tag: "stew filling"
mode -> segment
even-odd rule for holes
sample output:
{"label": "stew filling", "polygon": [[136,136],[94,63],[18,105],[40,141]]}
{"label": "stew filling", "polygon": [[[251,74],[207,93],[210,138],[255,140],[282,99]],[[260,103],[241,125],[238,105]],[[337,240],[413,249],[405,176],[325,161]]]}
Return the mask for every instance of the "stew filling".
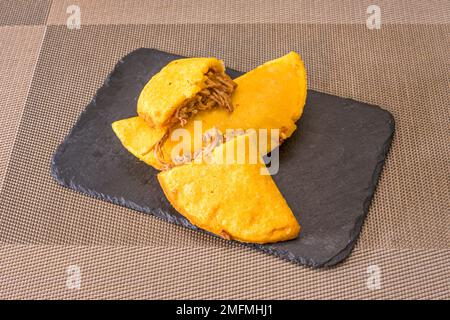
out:
{"label": "stew filling", "polygon": [[172,120],[173,124],[180,123],[181,127],[186,124],[188,119],[199,111],[207,110],[218,107],[226,108],[229,112],[233,112],[233,106],[231,100],[231,96],[237,85],[228,75],[222,72],[218,72],[212,69],[206,75],[207,79],[205,81],[205,88],[198,92],[196,96],[184,102],[177,110]]}
{"label": "stew filling", "polygon": [[[233,108],[231,96],[237,85],[227,74],[211,69],[206,73],[205,87],[192,98],[185,101],[176,111],[171,121],[173,126],[179,123],[182,127],[187,123],[188,119],[200,111],[207,110],[220,107],[232,112]],[[162,148],[166,140],[168,139],[170,130],[169,130],[153,149],[154,155],[164,170],[166,170],[175,165],[164,158]],[[191,157],[184,156],[183,159],[177,159],[176,165],[192,161]],[[210,149],[210,146],[215,144],[215,138],[210,141],[203,141],[207,144],[203,151]],[[209,136],[208,134],[206,140]]]}

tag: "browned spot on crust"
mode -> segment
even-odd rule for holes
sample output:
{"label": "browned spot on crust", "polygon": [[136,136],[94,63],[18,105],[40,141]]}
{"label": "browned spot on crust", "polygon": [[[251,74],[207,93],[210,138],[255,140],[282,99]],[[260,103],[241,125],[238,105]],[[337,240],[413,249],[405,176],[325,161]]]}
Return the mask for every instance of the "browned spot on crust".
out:
{"label": "browned spot on crust", "polygon": [[286,131],[287,133],[287,128],[283,127],[280,128],[280,133],[279,142],[280,144],[284,142],[285,139],[286,141],[287,136]]}
{"label": "browned spot on crust", "polygon": [[220,236],[225,239],[227,240],[231,240],[232,239],[230,234],[225,231],[226,230],[221,230],[220,232]]}

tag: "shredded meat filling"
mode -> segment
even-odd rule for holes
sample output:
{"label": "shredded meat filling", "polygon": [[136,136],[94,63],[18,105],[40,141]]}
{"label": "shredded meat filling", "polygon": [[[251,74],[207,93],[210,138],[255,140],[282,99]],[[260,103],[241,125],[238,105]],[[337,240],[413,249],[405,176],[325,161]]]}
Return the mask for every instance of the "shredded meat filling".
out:
{"label": "shredded meat filling", "polygon": [[193,156],[189,155],[178,156],[174,159],[172,163],[166,161],[163,153],[162,148],[169,135],[168,131],[158,143],[153,150],[155,157],[160,164],[163,170],[167,170],[173,167],[188,163],[194,160],[199,157],[209,157],[214,149],[214,148],[223,143],[223,136],[221,132],[215,128],[212,128],[205,133],[202,138],[203,146],[200,150],[196,151]]}
{"label": "shredded meat filling", "polygon": [[156,159],[160,164],[162,168],[162,170],[167,170],[171,168],[172,166],[170,163],[165,160],[164,154],[162,148],[162,147],[169,136],[169,131],[167,131],[161,139],[153,149],[154,155]]}
{"label": "shredded meat filling", "polygon": [[[226,108],[229,112],[233,112],[233,106],[231,100],[231,96],[237,85],[229,76],[222,72],[218,72],[211,69],[206,73],[205,87],[194,97],[184,102],[177,110],[172,119],[172,124],[174,125],[178,123],[182,126],[186,124],[188,119],[200,111],[207,110],[218,107]],[[155,157],[162,167],[162,170],[170,169],[171,167],[192,161],[190,157],[184,156],[177,160],[175,164],[166,161],[162,148],[166,140],[168,139],[170,130],[169,130],[153,149]],[[203,154],[209,153],[212,146],[217,144],[215,139],[212,140],[209,133],[205,138],[212,141],[203,141],[207,144],[202,150]]]}
{"label": "shredded meat filling", "polygon": [[206,74],[207,78],[205,81],[205,88],[198,92],[196,96],[183,103],[177,110],[172,120],[175,123],[180,123],[182,127],[186,124],[188,119],[199,111],[211,109],[217,107],[225,107],[229,112],[233,112],[233,106],[231,100],[231,96],[237,84],[227,75],[221,72],[218,72],[211,70]]}

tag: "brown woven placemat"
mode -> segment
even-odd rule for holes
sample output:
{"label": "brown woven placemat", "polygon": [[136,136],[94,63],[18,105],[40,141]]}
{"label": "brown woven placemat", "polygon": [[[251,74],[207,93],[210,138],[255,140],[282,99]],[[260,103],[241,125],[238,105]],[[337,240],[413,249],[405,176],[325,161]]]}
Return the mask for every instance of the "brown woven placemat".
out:
{"label": "brown woven placemat", "polygon": [[42,25],[46,24],[47,19],[52,2],[51,0],[2,0],[0,3],[0,26],[13,26],[36,25]]}
{"label": "brown woven placemat", "polygon": [[44,35],[44,26],[19,26],[15,27],[0,27],[0,65],[1,69],[0,76],[0,82],[1,86],[0,95],[0,189],[1,190],[13,144],[16,136],[18,127],[23,110],[38,56],[39,51]]}
{"label": "brown woven placemat", "polygon": [[76,0],[53,0],[47,23],[51,25],[65,24],[68,16],[66,12],[67,7],[74,4],[79,6],[82,14],[82,23],[86,25],[97,24],[215,24],[284,23],[335,24],[364,24],[368,16],[367,9],[370,5],[377,5],[382,10],[382,24],[437,24],[450,23],[448,0],[436,0],[432,1],[410,0],[395,1],[389,0],[340,0],[336,1],[322,0],[299,1],[295,0],[245,0],[155,0],[151,1],[143,0]]}
{"label": "brown woven placemat", "polygon": [[[275,259],[247,248],[225,247],[141,246],[8,246],[0,247],[1,263],[2,268],[0,298],[93,299],[302,299],[448,299],[450,287],[448,280],[450,251],[428,250],[373,250],[354,253],[342,266],[329,270],[313,270]],[[80,289],[70,289],[66,283],[73,267],[77,268],[80,281]],[[379,289],[375,289],[370,279],[371,269],[376,265],[380,278]]]}
{"label": "brown woven placemat", "polygon": [[[45,37],[40,48],[39,32],[31,36],[38,44],[30,46],[19,36],[8,42],[10,57],[0,62],[4,65],[16,61],[30,61],[32,67],[11,72],[20,76],[17,80],[1,82],[2,92],[6,92],[8,116],[2,118],[1,126],[7,125],[12,138],[6,139],[1,166],[6,174],[0,196],[0,267],[0,279],[6,279],[8,284],[0,289],[0,297],[65,298],[123,297],[187,298],[448,298],[450,290],[446,276],[449,270],[450,218],[448,129],[449,125],[448,66],[449,42],[445,41],[450,26],[444,23],[386,24],[379,30],[368,30],[364,24],[298,23],[188,23],[124,25],[106,25],[95,21],[102,21],[101,11],[88,13],[95,25],[82,25],[81,30],[68,30],[63,22],[45,27]],[[307,64],[309,85],[313,89],[380,105],[392,112],[396,120],[397,132],[369,214],[355,251],[347,262],[331,270],[315,271],[278,260],[203,234],[184,229],[136,212],[83,196],[61,188],[50,178],[49,165],[52,153],[119,58],[137,47],[150,47],[190,56],[209,55],[224,59],[229,67],[245,71],[291,50],[300,52]],[[66,269],[71,264],[79,265],[83,274],[83,287],[75,292],[65,288]],[[367,267],[377,265],[382,273],[382,288],[374,291],[367,287]],[[55,1],[48,17],[57,17],[65,3]],[[32,80],[28,94],[15,92],[16,85]],[[7,28],[20,33],[20,27],[0,27],[0,39],[5,38]],[[105,1],[102,7],[117,10],[124,6]],[[40,276],[31,282],[29,271],[34,268],[40,271]],[[40,52],[34,73],[33,56]],[[154,12],[165,11],[164,6],[155,6]],[[184,15],[190,7],[184,3]]]}

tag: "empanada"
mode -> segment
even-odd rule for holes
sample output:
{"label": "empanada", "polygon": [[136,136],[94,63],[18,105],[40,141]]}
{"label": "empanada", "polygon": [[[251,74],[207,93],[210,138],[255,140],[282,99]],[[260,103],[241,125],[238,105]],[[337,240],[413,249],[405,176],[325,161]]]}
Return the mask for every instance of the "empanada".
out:
{"label": "empanada", "polygon": [[[269,174],[261,174],[267,170],[261,159],[255,163],[250,162],[251,156],[249,152],[252,139],[247,135],[241,135],[219,146],[213,150],[210,161],[198,163],[191,162],[159,173],[158,179],[167,198],[174,208],[189,220],[194,225],[227,239],[253,243],[271,243],[293,239],[297,237],[300,231],[300,226],[285,200]],[[224,161],[228,150],[233,150],[239,143],[239,139],[246,146],[244,163]]]}
{"label": "empanada", "polygon": [[228,111],[232,111],[231,95],[235,88],[235,84],[228,75],[225,74],[222,61],[215,58],[187,58],[172,61],[167,65],[158,73],[150,79],[143,89],[139,97],[137,107],[138,115],[148,122],[149,126],[158,128],[172,125],[177,123],[184,125],[190,117],[199,111],[206,110],[221,106]]}

